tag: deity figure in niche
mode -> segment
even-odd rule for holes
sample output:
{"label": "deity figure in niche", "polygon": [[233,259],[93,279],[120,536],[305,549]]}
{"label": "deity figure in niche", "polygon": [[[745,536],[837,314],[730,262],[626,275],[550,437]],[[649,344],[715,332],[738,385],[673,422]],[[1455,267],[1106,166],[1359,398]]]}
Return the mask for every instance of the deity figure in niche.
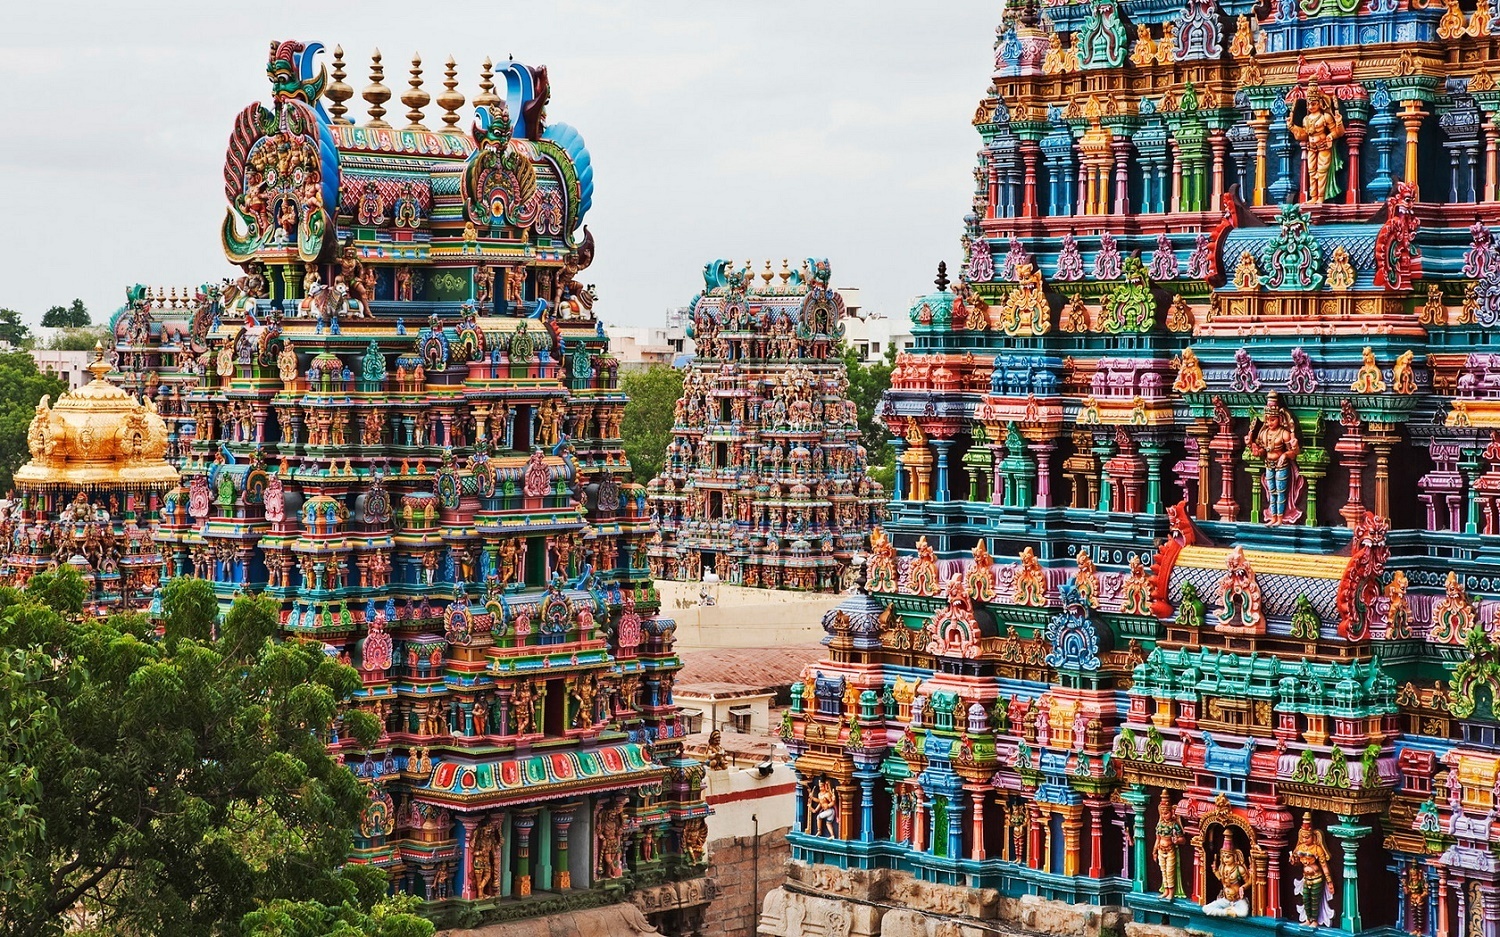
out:
{"label": "deity figure in niche", "polygon": [[1220,880],[1221,890],[1218,898],[1202,907],[1206,915],[1219,917],[1244,917],[1249,915],[1249,896],[1250,874],[1243,852],[1234,845],[1227,832],[1222,832],[1219,851],[1213,866],[1214,875]]}
{"label": "deity figure in niche", "polygon": [[1344,136],[1345,129],[1341,113],[1336,102],[1321,90],[1317,82],[1313,81],[1308,84],[1305,95],[1306,112],[1299,126],[1292,113],[1288,113],[1288,127],[1293,136],[1303,147],[1307,181],[1307,201],[1320,204],[1342,192],[1337,175],[1345,168],[1335,147],[1335,141]]}
{"label": "deity figure in niche", "polygon": [[1328,865],[1329,853],[1324,845],[1321,832],[1312,827],[1310,812],[1305,815],[1296,842],[1289,855],[1292,863],[1302,868],[1302,877],[1294,882],[1294,893],[1301,898],[1298,907],[1299,920],[1304,924],[1325,925],[1332,921],[1332,884]]}
{"label": "deity figure in niche", "polygon": [[1245,441],[1252,456],[1265,460],[1262,479],[1267,501],[1262,513],[1262,522],[1269,526],[1278,526],[1284,523],[1295,523],[1303,516],[1297,506],[1304,482],[1297,468],[1296,461],[1300,448],[1294,418],[1281,407],[1277,393],[1268,394],[1265,410],[1260,418],[1253,418]]}
{"label": "deity figure in niche", "polygon": [[1159,820],[1156,826],[1153,850],[1161,875],[1160,896],[1169,901],[1173,900],[1183,891],[1178,863],[1178,848],[1185,840],[1183,827],[1173,811],[1168,792],[1163,790],[1160,796]]}
{"label": "deity figure in niche", "polygon": [[813,800],[814,822],[813,834],[829,838],[838,838],[837,795],[832,779],[824,778],[817,785]]}

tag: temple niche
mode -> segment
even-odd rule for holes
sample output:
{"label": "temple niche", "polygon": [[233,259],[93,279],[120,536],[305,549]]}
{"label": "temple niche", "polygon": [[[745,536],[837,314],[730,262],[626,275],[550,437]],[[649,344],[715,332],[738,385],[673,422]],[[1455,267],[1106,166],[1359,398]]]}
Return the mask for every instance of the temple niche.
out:
{"label": "temple niche", "polygon": [[365,121],[353,121],[342,49],[320,65],[321,44],[284,41],[270,45],[272,100],[239,113],[225,158],[226,198],[221,247],[242,273],[191,295],[136,289],[115,322],[123,379],[148,402],[173,400],[182,477],[162,499],[159,543],[168,574],[208,578],[224,603],[249,590],[277,600],[285,633],[313,638],[361,674],[357,703],[386,727],[373,749],[336,736],[329,742],[365,786],[369,799],[349,860],[382,868],[396,889],[419,896],[438,919],[503,920],[608,904],[630,894],[656,923],[681,931],[702,918],[706,902],[702,767],[681,754],[682,730],[672,698],[675,623],[661,616],[646,557],[652,529],[643,486],[632,484],[619,432],[625,401],[591,286],[580,281],[596,250],[584,221],[594,196],[590,154],[578,130],[549,118],[546,68],[485,61],[469,103],[451,60],[441,67],[443,89],[424,90],[420,60],[413,61],[400,130],[384,119],[390,97],[379,52],[371,62]]}
{"label": "temple niche", "polygon": [[170,491],[178,486],[178,473],[165,458],[169,441],[168,427],[149,399],[143,404],[107,378],[110,366],[96,345],[92,381],[52,402],[43,397],[26,432],[30,458],[14,475],[14,489],[0,514],[0,536],[5,553],[0,565],[0,582],[21,589],[35,574],[67,565],[79,572],[87,584],[85,612],[150,611],[168,570],[156,531]]}
{"label": "temple niche", "polygon": [[[806,934],[799,921],[855,920],[854,934],[905,926],[925,934],[970,918],[1049,933],[1094,932],[1125,921],[1202,933],[1272,933],[1303,926],[1441,937],[1494,934],[1500,908],[1495,860],[1500,752],[1494,620],[1499,582],[1488,560],[1500,538],[1500,367],[1491,336],[1500,319],[1495,83],[1489,6],[1453,0],[1439,10],[1378,1],[1250,5],[1021,2],[1006,6],[989,83],[972,119],[981,140],[959,266],[911,304],[915,347],[900,356],[879,414],[899,453],[890,516],[873,538],[864,592],[827,620],[827,654],[796,687],[782,733],[799,773],[792,887],[766,899],[763,933]],[[952,889],[1024,899],[985,906]]]}
{"label": "temple niche", "polygon": [[839,351],[844,303],[831,286],[828,261],[810,258],[795,272],[784,263],[777,275],[768,260],[758,280],[752,267],[718,259],[705,266],[705,288],[692,304],[692,328],[698,355],[688,367],[662,474],[647,485],[651,517],[659,526],[648,552],[654,577],[694,582],[711,573],[731,585],[810,591],[837,591],[846,585],[851,557],[865,550],[867,531],[883,517],[885,493],[867,474],[867,452],[860,439],[856,406],[848,397],[848,376]]}

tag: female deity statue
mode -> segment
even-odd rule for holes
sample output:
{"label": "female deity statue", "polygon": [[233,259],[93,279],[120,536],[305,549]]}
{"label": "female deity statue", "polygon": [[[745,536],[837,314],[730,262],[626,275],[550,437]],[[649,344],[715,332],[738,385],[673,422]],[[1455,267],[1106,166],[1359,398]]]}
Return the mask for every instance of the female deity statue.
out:
{"label": "female deity statue", "polygon": [[1290,861],[1302,868],[1302,877],[1294,883],[1294,892],[1302,898],[1298,906],[1299,919],[1302,923],[1316,926],[1330,923],[1332,919],[1332,884],[1328,866],[1329,855],[1323,842],[1321,832],[1313,828],[1309,812],[1304,817],[1296,842],[1290,853]]}
{"label": "female deity statue", "polygon": [[1335,141],[1344,136],[1345,129],[1341,113],[1336,102],[1320,89],[1317,81],[1310,81],[1305,92],[1306,112],[1299,126],[1292,113],[1288,113],[1288,127],[1293,136],[1303,147],[1307,184],[1306,200],[1313,203],[1322,203],[1327,199],[1338,196],[1342,190],[1337,176],[1345,166],[1335,147]]}
{"label": "female deity statue", "polygon": [[1295,464],[1300,447],[1293,417],[1281,408],[1277,394],[1273,392],[1268,395],[1265,411],[1260,419],[1253,419],[1245,441],[1252,455],[1265,460],[1262,481],[1267,500],[1261,520],[1268,526],[1278,526],[1284,523],[1295,523],[1303,516],[1297,505],[1304,483]]}
{"label": "female deity statue", "polygon": [[1182,825],[1176,818],[1167,791],[1163,790],[1160,796],[1160,809],[1153,850],[1161,875],[1160,897],[1170,901],[1175,899],[1182,890],[1178,861],[1178,848],[1185,839]]}

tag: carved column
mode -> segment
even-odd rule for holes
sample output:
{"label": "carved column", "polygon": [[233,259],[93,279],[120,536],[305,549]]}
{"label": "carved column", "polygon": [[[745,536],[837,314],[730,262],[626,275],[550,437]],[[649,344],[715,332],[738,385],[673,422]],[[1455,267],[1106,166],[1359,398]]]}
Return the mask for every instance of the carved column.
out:
{"label": "carved column", "polygon": [[1339,815],[1339,824],[1328,827],[1329,833],[1338,839],[1342,848],[1343,866],[1342,910],[1340,917],[1340,927],[1346,932],[1358,934],[1362,929],[1359,899],[1357,853],[1360,840],[1371,832],[1372,827],[1360,823],[1357,816]]}
{"label": "carved column", "polygon": [[860,841],[864,843],[873,843],[875,838],[874,819],[874,802],[875,784],[879,774],[862,772],[858,775],[860,784],[860,804],[861,810]]}
{"label": "carved column", "polygon": [[1347,175],[1347,194],[1346,202],[1351,205],[1359,203],[1361,194],[1361,146],[1367,131],[1367,104],[1362,113],[1352,101],[1347,107],[1349,111],[1345,134],[1348,146]]}
{"label": "carved column", "polygon": [[971,824],[971,841],[970,858],[975,861],[983,861],[986,857],[985,849],[984,806],[985,791],[981,789],[969,791],[972,803]]}
{"label": "carved column", "polygon": [[1075,808],[1073,813],[1064,815],[1063,822],[1064,851],[1063,868],[1063,876],[1075,876],[1079,874],[1079,854],[1082,826],[1082,819],[1079,812],[1083,808]]}
{"label": "carved column", "polygon": [[894,456],[894,471],[892,500],[899,501],[904,499],[906,488],[906,474],[902,460],[902,456],[906,448],[906,441],[898,435],[892,441]]}
{"label": "carved column", "polygon": [[475,833],[480,823],[480,817],[466,816],[459,816],[459,822],[463,830],[463,848],[461,865],[462,885],[460,895],[463,899],[472,900],[480,896],[476,894],[473,879],[473,851]]}
{"label": "carved column", "polygon": [[1391,425],[1372,423],[1369,428],[1371,433],[1367,438],[1375,454],[1374,503],[1374,510],[1377,515],[1390,518],[1390,484],[1389,463],[1392,450],[1399,440]]}
{"label": "carved column", "polygon": [[1130,147],[1129,140],[1122,136],[1115,136],[1111,144],[1114,156],[1115,188],[1113,213],[1121,217],[1129,214],[1129,195],[1128,158]]}
{"label": "carved column", "polygon": [[1496,175],[1497,169],[1497,150],[1496,141],[1497,129],[1494,117],[1483,124],[1485,159],[1485,181],[1483,191],[1483,201],[1495,201],[1497,197]]}
{"label": "carved column", "polygon": [[1220,497],[1212,504],[1218,520],[1228,522],[1237,521],[1238,505],[1234,497],[1234,453],[1238,443],[1232,432],[1232,421],[1218,424],[1218,431],[1209,443],[1209,450],[1214,454],[1220,470]]}
{"label": "carved column", "polygon": [[1142,785],[1136,784],[1126,791],[1122,791],[1120,796],[1132,806],[1132,835],[1131,839],[1132,851],[1131,871],[1132,875],[1132,892],[1143,893],[1147,890],[1147,851],[1146,810],[1149,798],[1146,788]]}
{"label": "carved column", "polygon": [[1103,803],[1094,803],[1087,806],[1090,822],[1090,855],[1089,876],[1096,880],[1103,877],[1102,857],[1103,853],[1102,816],[1104,808]]}
{"label": "carved column", "polygon": [[[963,799],[961,795],[950,798],[948,813],[948,856],[955,859],[962,857],[963,820],[964,804]],[[938,831],[934,831],[934,836],[938,835]]]}
{"label": "carved column", "polygon": [[1347,528],[1353,529],[1357,527],[1365,512],[1362,499],[1362,477],[1365,460],[1365,443],[1360,431],[1360,425],[1356,423],[1351,426],[1346,426],[1344,434],[1335,445],[1335,450],[1339,457],[1341,466],[1346,470],[1348,478],[1348,489],[1346,503],[1339,512],[1346,522]]}
{"label": "carved column", "polygon": [[1036,217],[1038,213],[1036,193],[1037,179],[1036,161],[1039,154],[1039,145],[1034,141],[1023,141],[1020,146],[1024,167],[1023,196],[1021,215],[1025,217]]}
{"label": "carved column", "polygon": [[1209,131],[1209,138],[1212,157],[1211,180],[1211,202],[1209,207],[1218,206],[1225,188],[1224,181],[1224,169],[1227,140],[1224,131],[1217,129]]}
{"label": "carved column", "polygon": [[513,817],[513,828],[515,832],[517,849],[515,880],[515,891],[518,897],[529,897],[532,892],[532,881],[530,859],[531,834],[537,820],[537,810],[534,808],[526,812],[517,814]]}
{"label": "carved column", "polygon": [[571,885],[568,852],[569,841],[568,834],[576,805],[568,804],[554,807],[551,815],[556,855],[553,865],[553,877],[552,888],[559,891],[569,889]]}
{"label": "carved column", "polygon": [[1043,828],[1042,813],[1039,805],[1032,803],[1029,808],[1031,822],[1029,828],[1027,864],[1029,868],[1036,869],[1042,868],[1041,863],[1043,844]]}
{"label": "carved column", "polygon": [[1415,191],[1418,186],[1418,134],[1424,119],[1423,104],[1420,100],[1407,100],[1402,102],[1402,107],[1399,116],[1405,130],[1405,153],[1404,180],[1412,185]]}
{"label": "carved column", "polygon": [[945,502],[950,500],[949,485],[949,452],[952,446],[952,440],[932,439],[932,445],[936,452],[936,472],[935,489],[932,495],[932,500],[939,502]]}
{"label": "carved column", "polygon": [[1438,866],[1436,891],[1437,895],[1436,933],[1437,937],[1449,937],[1448,915],[1449,903],[1449,893],[1447,869],[1442,866]]}
{"label": "carved column", "polygon": [[1210,511],[1209,489],[1211,461],[1210,432],[1211,422],[1205,419],[1197,419],[1187,430],[1196,439],[1198,455],[1197,464],[1198,479],[1196,495],[1196,503],[1194,515],[1197,519],[1208,520]]}
{"label": "carved column", "polygon": [[1055,446],[1051,439],[1043,439],[1029,441],[1028,447],[1031,451],[1036,465],[1036,480],[1034,506],[1041,508],[1052,507],[1050,484],[1050,458]]}

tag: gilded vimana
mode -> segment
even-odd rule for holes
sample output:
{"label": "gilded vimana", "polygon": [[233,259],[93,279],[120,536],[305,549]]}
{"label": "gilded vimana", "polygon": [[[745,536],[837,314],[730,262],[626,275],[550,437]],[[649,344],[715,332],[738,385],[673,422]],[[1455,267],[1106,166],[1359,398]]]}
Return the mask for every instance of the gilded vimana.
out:
{"label": "gilded vimana", "polygon": [[[569,38],[510,27],[556,69],[504,57],[350,54],[319,26],[270,15],[258,52],[211,40],[215,69],[262,100],[210,113],[213,160],[180,160],[213,186],[205,224],[171,222],[200,255],[140,239],[120,306],[96,326],[83,299],[38,314],[0,309],[0,937],[431,937],[981,937],[1500,936],[1500,238],[1500,17],[1485,0],[1013,0],[913,22],[914,8],[837,4],[719,34],[684,7],[571,17]],[[770,121],[748,104],[780,92],[737,82],[738,40],[757,46],[756,67],[826,92],[831,110]],[[971,162],[935,129],[963,71],[981,91],[971,175],[927,170]],[[704,55],[657,80],[626,73],[665,45],[598,62],[583,50],[693,34]],[[900,48],[923,74],[893,97],[863,77]],[[511,14],[476,10],[436,24],[465,50]],[[920,198],[945,183],[959,196],[946,236],[930,243]],[[892,176],[878,217],[839,203],[872,172]],[[859,43],[871,43],[854,105],[835,76]],[[134,284],[187,258],[207,266],[183,285]],[[605,298],[639,281],[667,318]],[[774,233],[788,260],[724,259]],[[885,317],[882,276],[921,292]],[[198,119],[157,110],[162,134]],[[840,164],[816,185],[803,160]]]}

